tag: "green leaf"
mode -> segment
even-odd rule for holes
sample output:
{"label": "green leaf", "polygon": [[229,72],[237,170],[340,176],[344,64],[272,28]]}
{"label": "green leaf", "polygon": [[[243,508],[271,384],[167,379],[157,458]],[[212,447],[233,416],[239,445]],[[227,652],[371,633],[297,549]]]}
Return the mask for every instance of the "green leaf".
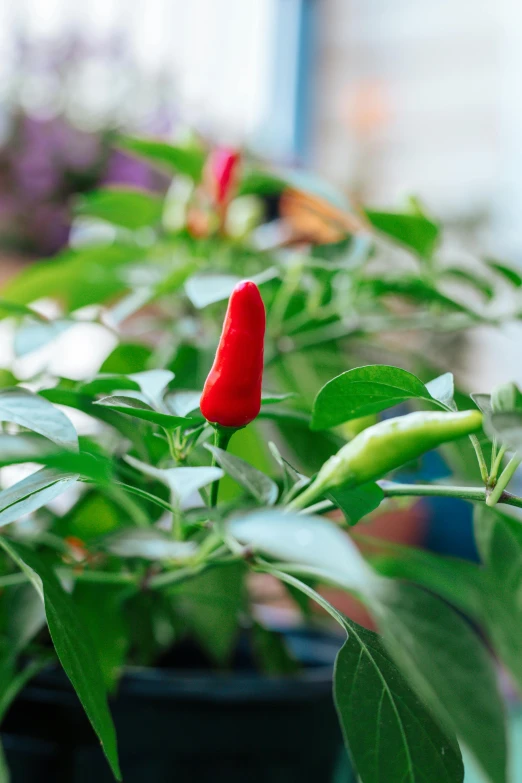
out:
{"label": "green leaf", "polygon": [[173,540],[170,536],[156,528],[133,528],[109,537],[104,543],[104,548],[113,554],[125,558],[140,558],[153,561],[169,560],[184,561],[195,555],[197,548],[195,542]]}
{"label": "green leaf", "polygon": [[522,411],[494,413],[490,416],[485,418],[484,423],[484,428],[487,434],[491,439],[496,438],[507,448],[514,451],[518,451],[522,450]]}
{"label": "green leaf", "polygon": [[287,182],[279,176],[260,169],[251,169],[242,178],[239,184],[237,194],[239,196],[247,195],[266,196],[275,196],[280,195],[287,186]]}
{"label": "green leaf", "polygon": [[491,300],[494,295],[494,288],[490,281],[483,277],[478,276],[475,270],[472,272],[466,269],[459,267],[446,267],[442,272],[442,278],[460,282],[470,286],[480,292],[487,300]]}
{"label": "green leaf", "polygon": [[381,365],[369,365],[350,370],[329,381],[318,393],[314,402],[311,429],[318,430],[333,427],[352,419],[379,412],[412,398],[434,401],[426,387],[415,375],[396,367]]}
{"label": "green leaf", "polygon": [[71,320],[56,320],[44,323],[39,322],[35,323],[26,323],[17,329],[14,340],[14,350],[17,357],[22,357],[47,345],[52,341],[60,336],[74,326],[75,322]]}
{"label": "green leaf", "polygon": [[497,690],[496,676],[490,659],[478,637],[466,621],[441,600],[418,588],[406,584],[390,583],[381,592],[378,605],[374,604],[373,609],[385,644],[399,667],[423,700],[443,725],[454,731],[479,764],[490,783],[506,783],[506,742],[503,704]]}
{"label": "green leaf", "polygon": [[11,783],[11,777],[9,769],[5,755],[3,744],[0,743],[0,783]]}
{"label": "green leaf", "polygon": [[237,639],[240,616],[245,606],[245,565],[241,562],[211,568],[185,582],[175,586],[169,590],[169,596],[173,597],[176,605],[186,623],[200,643],[218,664],[223,665],[229,661]]}
{"label": "green leaf", "polygon": [[229,519],[228,528],[233,537],[243,544],[287,563],[306,567],[306,573],[331,581],[364,594],[371,594],[374,586],[375,578],[372,572],[349,537],[332,522],[326,519],[309,515],[288,513],[276,510],[262,510]]}
{"label": "green leaf", "polygon": [[114,187],[96,190],[83,194],[76,205],[76,213],[81,216],[86,216],[103,220],[120,227],[131,230],[135,230],[150,226],[154,226],[160,222],[162,215],[163,203],[161,198],[147,191],[133,188]]}
{"label": "green leaf", "polygon": [[[443,292],[432,284],[420,278],[409,275],[398,277],[390,277],[382,276],[368,279],[363,283],[367,294],[371,293],[374,298],[378,298],[391,295],[404,297],[418,305],[440,305],[439,309],[443,309],[466,314],[475,321],[480,321],[479,314],[462,301],[458,301]],[[439,329],[448,328],[446,324],[442,324],[439,320]]]}
{"label": "green leaf", "polygon": [[471,398],[477,406],[484,414],[489,416],[492,412],[492,406],[491,395],[482,393],[469,394]]}
{"label": "green leaf", "polygon": [[31,264],[4,286],[3,293],[6,298],[17,303],[26,304],[44,297],[61,300],[69,312],[91,304],[99,304],[127,289],[128,285],[122,273],[125,266],[138,261],[143,258],[145,252],[143,248],[126,245],[113,244],[109,245],[64,250],[51,260],[44,260]]}
{"label": "green leaf", "polygon": [[224,450],[215,446],[209,444],[205,444],[207,449],[213,454],[216,460],[226,473],[255,498],[259,504],[272,506],[276,501],[278,496],[278,487],[276,483],[266,475],[249,464],[240,458],[228,453]]}
{"label": "green leaf", "polygon": [[261,404],[264,405],[275,404],[296,397],[296,394],[293,392],[284,393],[280,394],[263,391],[261,398]]}
{"label": "green leaf", "polygon": [[393,661],[377,635],[346,619],[348,639],[337,656],[334,677],[334,697],[345,739],[359,776],[364,783],[416,783],[421,780],[425,783],[459,783],[463,780],[464,768],[456,739],[447,737],[410,687]]}
{"label": "green leaf", "polygon": [[514,382],[509,382],[495,387],[491,395],[491,405],[493,413],[498,413],[518,411],[522,413],[522,393]]}
{"label": "green leaf", "polygon": [[39,434],[59,445],[78,451],[78,436],[72,423],[61,411],[44,398],[23,388],[0,389],[0,420],[14,423]]}
{"label": "green leaf", "polygon": [[137,470],[160,481],[169,487],[178,503],[189,497],[195,492],[213,482],[223,477],[224,473],[220,468],[203,466],[199,467],[182,467],[163,469],[159,469],[144,463],[130,456],[126,456],[126,461]]}
{"label": "green leaf", "polygon": [[191,413],[199,410],[201,394],[201,391],[181,391],[167,396],[165,400],[165,404],[168,410],[174,415],[184,417]]}
{"label": "green leaf", "polygon": [[45,465],[56,470],[66,473],[76,473],[103,483],[107,481],[111,473],[111,463],[100,456],[95,456],[87,452],[73,452],[59,448],[49,441],[38,436],[28,434],[20,435],[6,435],[0,434],[0,466],[32,462]]}
{"label": "green leaf", "polygon": [[201,181],[205,159],[205,154],[201,148],[176,146],[163,141],[152,139],[127,136],[120,136],[117,141],[117,146],[121,149],[132,154],[133,156],[146,161],[155,167],[170,174],[179,173],[188,176],[196,182]]}
{"label": "green leaf", "polygon": [[269,675],[286,676],[296,674],[300,668],[298,661],[293,657],[287,645],[283,634],[267,628],[255,621],[252,627],[252,640],[255,657],[262,672]]}
{"label": "green leaf", "polygon": [[431,257],[435,249],[439,236],[440,230],[438,225],[424,216],[365,210],[366,216],[374,228],[381,233],[385,234],[419,255],[425,258]]}
{"label": "green leaf", "polygon": [[118,760],[115,731],[107,703],[107,698],[103,678],[95,648],[85,626],[80,622],[76,608],[72,599],[63,589],[51,570],[33,551],[17,543],[0,538],[0,544],[21,569],[28,576],[44,603],[50,634],[59,659],[77,694],[93,727],[99,738],[108,761],[116,778],[121,780]]}
{"label": "green leaf", "polygon": [[76,390],[81,394],[92,396],[99,394],[106,394],[110,392],[125,390],[129,390],[140,391],[140,387],[139,383],[128,376],[124,375],[102,374],[89,381],[79,383]]}
{"label": "green leaf", "polygon": [[522,647],[522,526],[518,518],[514,518],[483,505],[476,505],[474,516],[475,538],[485,567],[483,571],[485,581],[478,619],[486,628],[496,651],[513,677],[521,694],[522,692],[522,660],[519,652]]}
{"label": "green leaf", "polygon": [[[235,286],[244,278],[236,275],[212,274],[203,274],[190,277],[185,284],[185,290],[188,297],[195,308],[202,309],[211,304],[228,299]],[[278,270],[274,267],[270,267],[262,272],[249,278],[259,286],[279,276]]]}
{"label": "green leaf", "polygon": [[74,589],[73,599],[76,607],[82,618],[95,645],[105,685],[108,691],[112,692],[116,687],[123,667],[130,642],[130,635],[125,611],[124,602],[128,595],[128,586],[77,582]]}
{"label": "green leaf", "polygon": [[[428,551],[406,546],[393,545],[386,543],[383,552],[370,557],[371,564],[380,574],[392,579],[409,581],[424,587],[437,594],[471,617],[479,619],[482,615],[486,586],[483,569],[474,563],[455,558],[443,557]],[[378,549],[382,550],[383,544],[378,542]]]}
{"label": "green leaf", "polygon": [[94,405],[101,405],[123,414],[157,424],[169,430],[175,429],[182,426],[191,424],[191,419],[172,415],[156,411],[146,403],[139,399],[128,396],[110,396],[97,401]]}
{"label": "green leaf", "polygon": [[9,316],[27,316],[36,320],[44,323],[48,321],[46,317],[42,315],[35,310],[17,302],[12,302],[0,298],[0,317]]}
{"label": "green leaf", "polygon": [[443,406],[449,410],[458,410],[454,400],[455,389],[454,388],[454,378],[452,372],[447,372],[426,383],[426,388],[432,398],[440,402]]}
{"label": "green leaf", "polygon": [[77,481],[79,474],[59,473],[43,469],[32,474],[21,481],[0,492],[0,527],[13,522],[22,516],[38,509],[45,505],[65,491]]}
{"label": "green leaf", "polygon": [[136,382],[139,386],[143,394],[155,408],[160,408],[167,387],[174,378],[174,373],[169,370],[161,369],[155,369],[132,374],[128,376],[130,380]]}
{"label": "green leaf", "polygon": [[522,277],[519,271],[510,266],[493,259],[485,259],[488,266],[513,285],[513,286],[518,288],[522,286]]}
{"label": "green leaf", "polygon": [[378,484],[374,483],[368,483],[352,489],[340,487],[329,491],[327,497],[334,502],[337,507],[341,509],[349,525],[354,526],[364,517],[376,509],[384,499],[384,492]]}

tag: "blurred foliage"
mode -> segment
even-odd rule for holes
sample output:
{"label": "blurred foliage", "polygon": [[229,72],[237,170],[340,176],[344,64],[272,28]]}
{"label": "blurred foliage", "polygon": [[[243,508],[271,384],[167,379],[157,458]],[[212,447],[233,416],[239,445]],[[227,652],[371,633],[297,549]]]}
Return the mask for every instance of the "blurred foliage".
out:
{"label": "blurred foliage", "polygon": [[[28,579],[43,598],[52,641],[117,774],[117,758],[106,698],[127,663],[176,665],[183,648],[215,668],[231,666],[239,641],[246,640],[251,659],[271,674],[292,674],[297,665],[280,636],[259,620],[247,577],[249,570],[269,572],[288,587],[309,622],[320,622],[307,601],[311,598],[338,620],[350,637],[337,662],[336,695],[341,722],[364,783],[395,783],[406,779],[453,783],[462,781],[462,763],[455,734],[462,738],[492,783],[504,783],[505,755],[502,712],[486,650],[464,620],[436,597],[393,581],[383,590],[380,574],[400,573],[402,558],[389,556],[372,569],[340,528],[353,526],[374,513],[386,497],[408,492],[387,480],[330,492],[314,510],[343,512],[344,523],[282,510],[338,448],[396,405],[451,411],[475,406],[458,388],[442,362],[432,367],[432,339],[439,334],[458,336],[479,325],[495,326],[520,317],[520,275],[503,262],[476,259],[474,267],[462,268],[444,256],[442,227],[414,200],[403,213],[354,208],[343,195],[309,174],[270,170],[246,155],[219,204],[204,142],[193,137],[185,145],[125,136],[118,147],[170,176],[164,196],[137,188],[102,188],[77,198],[73,246],[26,268],[3,288],[0,318],[12,326],[15,360],[0,375],[1,465],[40,464],[43,469],[0,493],[0,524],[9,526],[1,537],[0,587],[0,636],[6,644],[4,596]],[[228,454],[211,445],[212,430],[199,411],[199,397],[218,339],[227,297],[237,282],[247,276],[259,285],[267,310],[265,390],[260,418],[233,437]],[[93,325],[111,338],[95,374],[65,378],[44,361],[17,386],[20,360],[57,346],[65,334]],[[483,501],[494,486],[507,440],[504,416],[520,416],[520,410],[503,410],[487,416],[487,432],[452,451],[461,459],[461,477],[479,466],[487,487],[471,488],[469,498]],[[448,584],[445,561],[418,577],[413,557],[407,574],[473,615],[483,591],[498,590],[482,567],[455,568],[455,583]],[[384,635],[382,640],[345,619],[313,589],[317,582],[332,583],[361,597]],[[508,639],[505,617],[491,619],[507,588],[504,582],[487,615],[489,636],[515,678],[521,677],[511,650],[522,641],[517,631]],[[506,529],[488,555],[493,569],[505,548],[515,564],[518,554],[508,520],[499,519]],[[21,638],[40,632],[34,651],[35,661],[49,654],[49,640],[29,616]],[[384,746],[381,775],[366,760],[381,737]],[[25,669],[18,652],[4,664],[7,679]],[[79,437],[64,410],[88,420],[87,433]],[[516,409],[519,395],[511,388],[496,397]],[[223,478],[217,508],[209,503],[211,484]],[[52,300],[54,316],[49,318],[44,300]],[[494,737],[496,752],[488,755],[489,737]],[[383,363],[392,354],[396,368]],[[390,719],[379,723],[382,708]]]}

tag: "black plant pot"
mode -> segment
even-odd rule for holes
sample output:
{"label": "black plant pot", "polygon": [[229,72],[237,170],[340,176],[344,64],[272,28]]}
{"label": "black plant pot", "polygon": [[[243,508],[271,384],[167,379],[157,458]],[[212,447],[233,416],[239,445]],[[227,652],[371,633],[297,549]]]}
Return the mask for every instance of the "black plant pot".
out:
{"label": "black plant pot", "polygon": [[[331,694],[332,662],[339,647],[339,637],[293,632],[288,637],[294,651],[307,667],[301,674],[286,678],[260,676],[250,671],[242,671],[228,675],[169,670],[132,670],[124,678],[111,707],[117,730],[124,783],[246,783],[351,783],[353,779],[342,743]],[[2,737],[13,783],[112,783],[113,779],[91,728],[73,691],[61,671],[50,671],[41,674],[19,697],[7,716]]]}

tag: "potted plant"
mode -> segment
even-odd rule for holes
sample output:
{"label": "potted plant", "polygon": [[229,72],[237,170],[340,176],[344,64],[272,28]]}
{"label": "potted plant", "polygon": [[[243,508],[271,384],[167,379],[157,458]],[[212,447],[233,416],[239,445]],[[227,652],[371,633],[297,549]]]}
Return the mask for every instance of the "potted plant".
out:
{"label": "potted plant", "polygon": [[[138,191],[95,192],[79,209],[83,214],[112,222],[112,242],[81,247],[25,271],[3,290],[2,310],[16,320],[15,348],[28,354],[89,322],[113,335],[113,347],[97,373],[89,378],[57,377],[41,366],[18,383],[16,361],[0,393],[0,418],[8,424],[0,439],[1,466],[42,465],[0,493],[2,666],[5,745],[14,779],[77,781],[123,775],[127,783],[142,779],[317,780],[350,779],[340,744],[339,723],[355,770],[363,783],[427,780],[452,783],[463,780],[462,744],[493,783],[507,780],[504,715],[490,655],[463,613],[478,623],[516,683],[521,681],[516,597],[520,548],[519,523],[495,507],[522,505],[506,488],[517,464],[520,392],[512,385],[472,399],[455,394],[451,372],[425,382],[407,369],[374,363],[346,370],[345,340],[421,325],[459,328],[493,318],[442,293],[434,245],[439,228],[423,215],[354,214],[275,175],[254,171],[240,179],[236,156],[128,138],[123,145],[179,171],[194,183],[175,222],[180,193],[160,199]],[[419,550],[390,547],[360,555],[348,532],[390,498],[429,496],[461,497],[476,503],[481,566],[437,557]],[[232,232],[234,201],[254,194],[283,193],[286,234],[264,252]],[[431,450],[470,440],[465,459],[480,477],[463,485],[392,481],[395,471]],[[309,631],[279,623],[252,600],[249,583],[259,573],[282,585]],[[418,275],[395,271],[393,281],[370,269],[381,252],[368,233],[373,224],[417,253]],[[331,586],[362,601],[380,633],[359,626],[325,599],[321,586]],[[48,295],[61,302],[62,312],[51,320],[35,301]],[[413,404],[418,410],[378,421],[376,417],[399,404]],[[512,269],[490,264],[495,273],[516,281]],[[213,365],[212,358],[228,295],[229,303]],[[335,246],[315,248],[317,230]],[[331,662],[337,653],[333,682],[337,722],[331,698]],[[328,618],[335,620],[340,636],[331,634]],[[505,450],[515,454],[503,468]]]}

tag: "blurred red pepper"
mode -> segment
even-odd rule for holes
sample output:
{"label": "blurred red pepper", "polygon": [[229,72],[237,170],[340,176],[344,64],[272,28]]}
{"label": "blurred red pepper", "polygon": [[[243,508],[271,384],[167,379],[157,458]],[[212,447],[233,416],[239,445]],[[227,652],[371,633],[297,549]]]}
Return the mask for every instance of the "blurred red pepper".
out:
{"label": "blurred red pepper", "polygon": [[222,207],[228,203],[233,194],[237,178],[237,171],[240,160],[240,153],[230,148],[218,147],[211,152],[208,161],[208,172],[212,194],[217,204]]}
{"label": "blurred red pepper", "polygon": [[243,427],[256,418],[260,411],[265,325],[265,308],[257,285],[251,281],[243,281],[238,283],[231,294],[220,340],[213,365],[205,383],[200,403],[202,413],[209,422],[230,428]]}

